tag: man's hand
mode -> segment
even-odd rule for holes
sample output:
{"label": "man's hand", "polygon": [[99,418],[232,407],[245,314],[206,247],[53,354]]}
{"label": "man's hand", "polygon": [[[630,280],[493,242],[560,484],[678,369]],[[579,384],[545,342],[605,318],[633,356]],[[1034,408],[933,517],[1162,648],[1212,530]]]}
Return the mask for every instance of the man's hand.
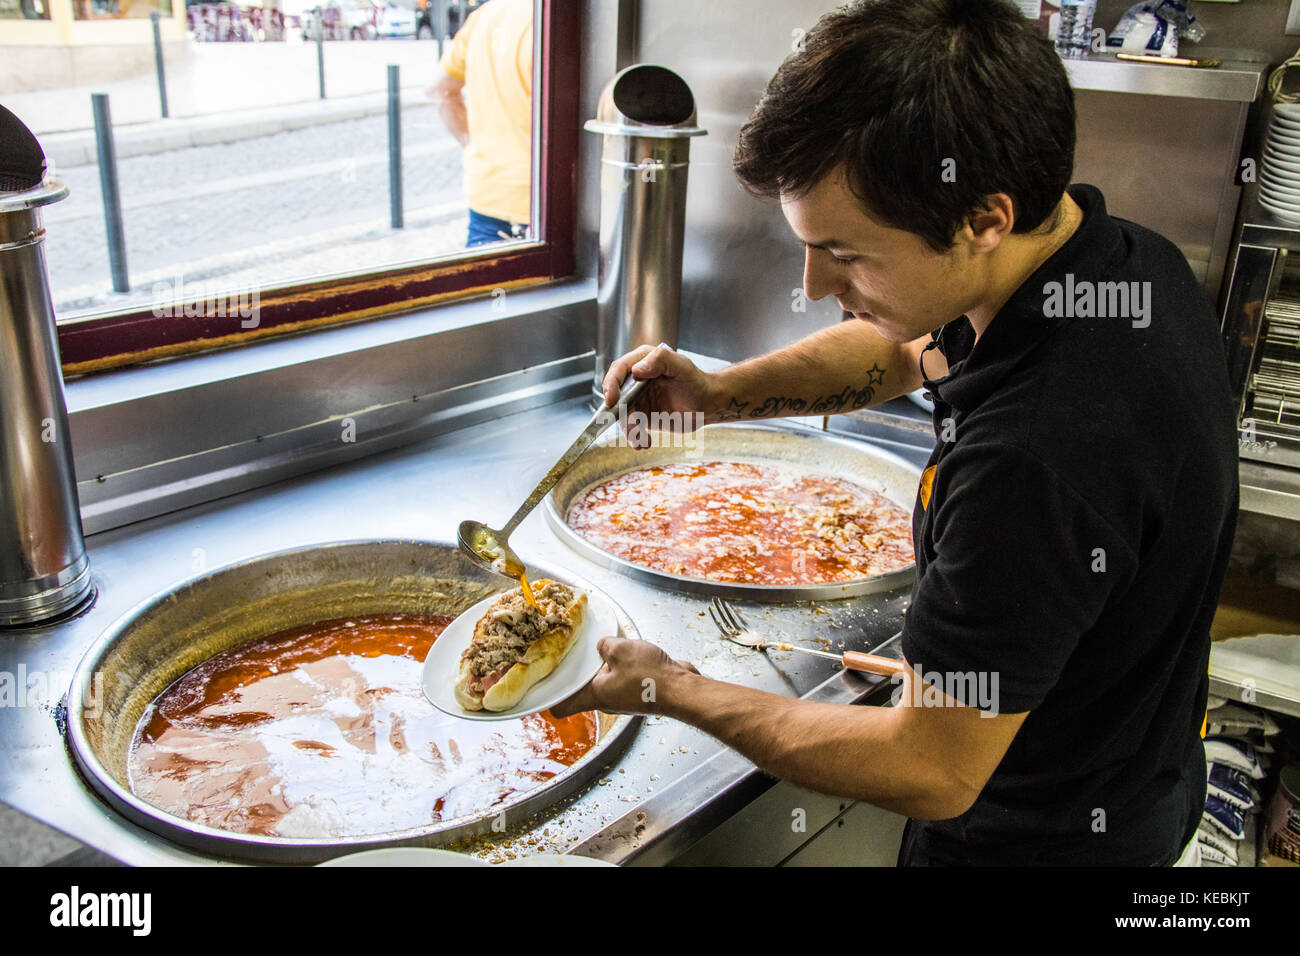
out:
{"label": "man's hand", "polygon": [[[733,365],[716,372],[704,372],[681,354],[649,345],[635,349],[613,362],[602,383],[605,402],[613,404],[627,375],[649,382],[629,411],[645,413],[678,413],[655,427],[687,430],[716,422],[757,420],[788,416],[838,414],[886,401],[922,386],[919,355],[930,342],[929,335],[905,344],[885,340],[868,322],[853,319],[822,329],[787,347]],[[926,372],[937,379],[948,372],[937,348],[926,356]],[[634,435],[628,434],[635,444],[643,444]]]}
{"label": "man's hand", "polygon": [[558,718],[592,710],[615,714],[660,713],[671,700],[673,690],[680,686],[683,677],[700,674],[690,662],[673,660],[658,646],[646,641],[605,636],[596,645],[605,665],[589,684],[571,698],[551,708],[551,713]]}
{"label": "man's hand", "polygon": [[711,417],[716,410],[716,376],[701,370],[686,357],[672,350],[646,345],[627,353],[612,364],[603,381],[602,386],[606,404],[611,405],[617,400],[622,384],[630,372],[637,380],[649,380],[648,384],[629,410],[649,415],[656,413],[677,413],[666,422],[659,422],[660,427],[667,425],[675,430],[690,431],[696,427],[695,413],[703,413],[705,424],[717,419]]}

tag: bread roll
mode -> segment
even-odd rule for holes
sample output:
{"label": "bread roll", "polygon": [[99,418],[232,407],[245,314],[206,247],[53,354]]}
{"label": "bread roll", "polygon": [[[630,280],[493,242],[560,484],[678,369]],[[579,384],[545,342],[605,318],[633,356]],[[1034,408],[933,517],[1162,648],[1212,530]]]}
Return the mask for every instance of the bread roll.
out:
{"label": "bread roll", "polygon": [[465,710],[499,712],[511,709],[521,701],[530,688],[553,672],[575,643],[587,603],[586,595],[551,580],[541,579],[533,585],[538,604],[535,608],[524,603],[520,588],[501,596],[475,625],[474,637],[462,656],[454,690],[455,699]]}

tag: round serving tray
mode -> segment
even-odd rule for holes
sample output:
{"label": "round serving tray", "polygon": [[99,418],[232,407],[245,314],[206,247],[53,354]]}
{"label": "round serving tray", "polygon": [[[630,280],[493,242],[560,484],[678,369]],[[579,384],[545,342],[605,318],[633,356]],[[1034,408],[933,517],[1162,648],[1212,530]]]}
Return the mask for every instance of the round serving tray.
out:
{"label": "round serving tray", "polygon": [[612,432],[583,455],[559,481],[545,501],[545,514],[553,530],[574,550],[597,563],[645,582],[687,592],[756,601],[781,602],[844,598],[888,591],[909,584],[914,578],[915,564],[892,572],[849,581],[810,585],[763,585],[721,582],[657,571],[619,558],[591,543],[568,525],[566,519],[572,505],[594,486],[627,471],[666,463],[718,460],[779,462],[853,482],[881,494],[911,514],[921,469],[899,457],[867,443],[768,425],[713,425],[687,435],[653,434],[653,445],[642,450],[629,447],[621,433]]}
{"label": "round serving tray", "polygon": [[[490,594],[503,590],[504,579],[470,565],[453,544],[429,541],[361,540],[333,542],[253,557],[191,579],[150,598],[118,619],[89,649],[80,663],[67,698],[67,740],[75,765],[96,793],[124,817],[173,842],[205,853],[255,861],[289,863],[319,862],[346,853],[397,846],[438,846],[488,832],[502,813],[508,828],[581,789],[621,752],[639,725],[640,718],[598,713],[598,742],[580,760],[548,780],[476,814],[406,830],[341,837],[293,838],[241,833],[197,824],[148,804],[130,791],[126,769],[136,724],[145,707],[180,676],[218,652],[280,629],[343,616],[385,613],[456,614]],[[541,574],[602,595],[616,609],[621,635],[640,638],[634,624],[623,609],[587,581],[568,572],[538,563]]]}

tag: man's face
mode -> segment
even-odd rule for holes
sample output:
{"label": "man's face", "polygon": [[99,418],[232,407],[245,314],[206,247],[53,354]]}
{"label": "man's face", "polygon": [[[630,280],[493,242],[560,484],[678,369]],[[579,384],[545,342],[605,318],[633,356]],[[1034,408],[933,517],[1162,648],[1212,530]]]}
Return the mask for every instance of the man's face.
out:
{"label": "man's face", "polygon": [[805,294],[814,301],[832,294],[843,309],[872,324],[884,338],[897,342],[910,341],[935,330],[961,315],[978,302],[982,264],[972,258],[960,236],[950,251],[936,254],[919,235],[884,225],[869,217],[837,168],[800,198],[782,198],[782,210],[794,233],[807,246],[803,282]]}

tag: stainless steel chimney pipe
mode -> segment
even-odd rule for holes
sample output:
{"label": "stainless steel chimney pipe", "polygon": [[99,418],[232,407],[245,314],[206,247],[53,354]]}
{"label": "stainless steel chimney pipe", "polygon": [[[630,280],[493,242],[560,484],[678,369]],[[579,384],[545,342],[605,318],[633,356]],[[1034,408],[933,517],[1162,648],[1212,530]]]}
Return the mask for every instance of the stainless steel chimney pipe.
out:
{"label": "stainless steel chimney pipe", "polygon": [[34,187],[21,192],[0,192],[0,626],[36,623],[75,607],[87,594],[91,585],[90,567],[84,546],[53,311],[43,247],[44,233],[39,208],[67,197],[67,187],[58,179],[47,179]]}
{"label": "stainless steel chimney pipe", "polygon": [[676,73],[663,67],[643,64],[622,69],[605,87],[598,102],[596,118],[586,123],[586,130],[602,134],[600,245],[597,302],[597,348],[593,394],[600,399],[602,379],[613,359],[642,344],[677,344],[690,138],[707,133],[696,125],[695,101],[689,87]]}

